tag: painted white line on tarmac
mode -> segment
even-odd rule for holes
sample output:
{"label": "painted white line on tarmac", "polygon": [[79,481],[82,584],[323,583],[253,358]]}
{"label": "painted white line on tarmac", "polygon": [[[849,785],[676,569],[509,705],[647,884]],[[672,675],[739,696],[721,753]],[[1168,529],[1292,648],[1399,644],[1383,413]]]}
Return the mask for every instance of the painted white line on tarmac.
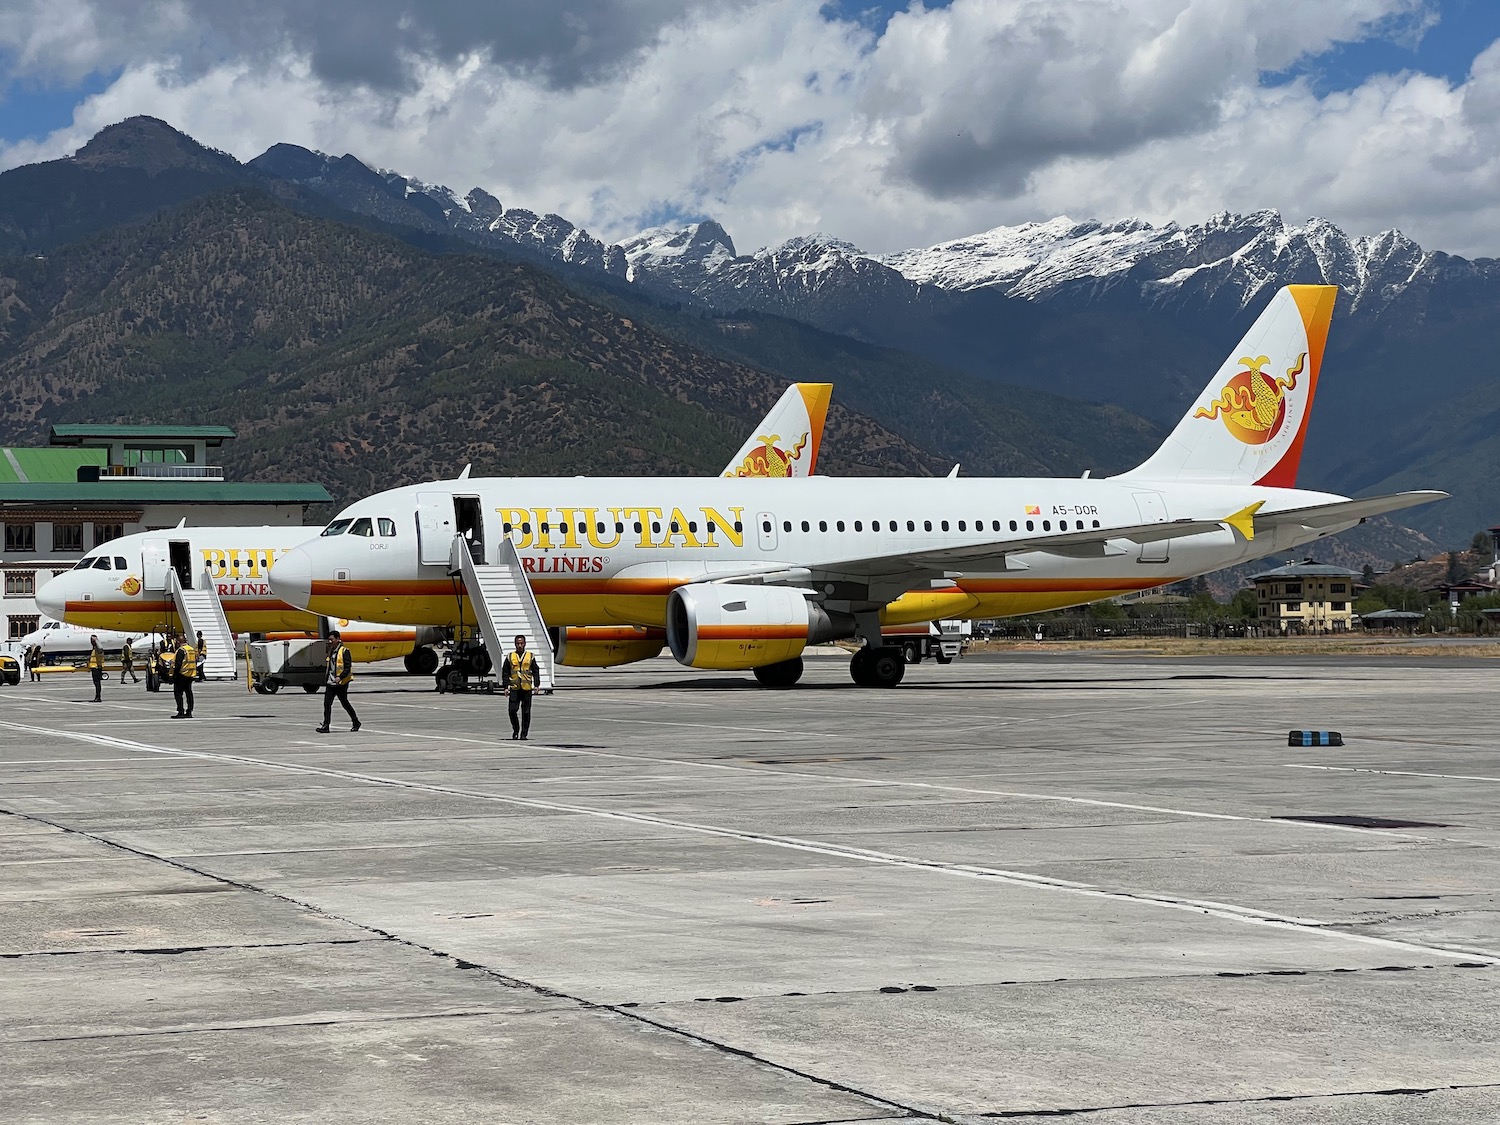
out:
{"label": "painted white line on tarmac", "polygon": [[1407,776],[1440,779],[1471,780],[1491,782],[1500,782],[1500,777],[1480,775],[1456,775],[1432,772],[1376,769],[1363,767],[1350,767],[1287,763],[1286,768],[1396,776]]}
{"label": "painted white line on tarmac", "polygon": [[1473,956],[1500,965],[1500,953],[1468,947],[1434,946],[1333,929],[1320,920],[1286,915],[1214,900],[1198,900],[1148,892],[1133,893],[1107,890],[1087,884],[1018,871],[918,858],[856,847],[736,829],[659,816],[399,779],[303,764],[283,763],[245,756],[161,747],[103,735],[35,727],[0,720],[0,729],[57,737],[140,752],[339,779],[420,792],[463,797],[552,812],[567,813],[727,839],[920,872],[942,874],[1134,905],[1144,905],[1429,957]]}

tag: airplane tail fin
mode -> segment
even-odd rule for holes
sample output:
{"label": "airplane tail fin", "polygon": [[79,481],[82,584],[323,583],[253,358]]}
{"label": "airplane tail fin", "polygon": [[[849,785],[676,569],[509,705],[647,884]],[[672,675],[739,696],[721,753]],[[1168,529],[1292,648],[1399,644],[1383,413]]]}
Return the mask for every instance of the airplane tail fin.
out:
{"label": "airplane tail fin", "polygon": [[1125,480],[1230,484],[1259,484],[1274,487],[1294,486],[1338,287],[1294,284],[1280,289],[1164,443],[1146,462],[1120,476]]}
{"label": "airplane tail fin", "polygon": [[825,383],[797,383],[790,386],[730,461],[721,475],[728,477],[808,477],[814,474],[833,386]]}

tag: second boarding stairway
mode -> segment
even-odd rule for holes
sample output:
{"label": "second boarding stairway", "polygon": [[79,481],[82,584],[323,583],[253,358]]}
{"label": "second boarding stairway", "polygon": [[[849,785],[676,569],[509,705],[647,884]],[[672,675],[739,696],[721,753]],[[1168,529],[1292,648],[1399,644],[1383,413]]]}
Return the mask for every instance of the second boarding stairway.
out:
{"label": "second boarding stairway", "polygon": [[190,638],[201,631],[208,657],[203,663],[203,677],[210,680],[233,680],[237,678],[233,637],[213,582],[205,569],[197,575],[197,584],[192,588],[184,588],[175,569],[168,568],[168,588],[184,628]]}
{"label": "second boarding stairway", "polygon": [[454,552],[467,594],[476,614],[481,635],[498,675],[506,655],[513,650],[514,636],[526,636],[527,648],[536,658],[538,680],[536,691],[550,693],[555,687],[554,660],[547,630],[513,543],[508,538],[501,541],[496,552],[498,558],[495,564],[475,564],[465,540],[454,538]]}

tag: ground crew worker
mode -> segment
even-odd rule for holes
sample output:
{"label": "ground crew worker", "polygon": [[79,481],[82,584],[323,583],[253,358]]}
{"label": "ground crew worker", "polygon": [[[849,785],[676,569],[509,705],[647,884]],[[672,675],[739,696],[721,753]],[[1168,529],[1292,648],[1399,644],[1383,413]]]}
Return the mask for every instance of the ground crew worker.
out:
{"label": "ground crew worker", "polygon": [[315,728],[318,733],[329,733],[333,700],[338,699],[351,721],[351,733],[360,730],[361,726],[356,713],[348,699],[348,689],[352,679],[352,653],[343,644],[339,630],[333,630],[329,633],[327,654],[325,664],[325,689],[322,726]]}
{"label": "ground crew worker", "polygon": [[133,638],[127,637],[121,651],[121,679],[122,685],[126,674],[130,676],[133,683],[140,683],[139,678],[134,671],[133,664]]}
{"label": "ground crew worker", "polygon": [[513,731],[512,740],[528,740],[531,715],[532,698],[538,678],[535,654],[526,651],[526,639],[524,635],[516,635],[514,639],[515,650],[505,657],[502,674],[502,683],[509,698],[508,713]]}
{"label": "ground crew worker", "polygon": [[91,649],[86,666],[90,672],[94,687],[95,695],[92,702],[102,702],[102,684],[104,676],[104,656],[96,635],[90,637]]}
{"label": "ground crew worker", "polygon": [[177,711],[171,718],[193,718],[194,701],[193,684],[197,676],[197,651],[184,635],[177,646],[173,660],[173,688]]}
{"label": "ground crew worker", "polygon": [[205,680],[206,645],[200,629],[196,634],[197,670],[196,678],[201,681]]}
{"label": "ground crew worker", "polygon": [[36,644],[31,649],[31,679],[35,682],[41,682],[42,678],[41,670],[43,663],[44,655],[42,645]]}

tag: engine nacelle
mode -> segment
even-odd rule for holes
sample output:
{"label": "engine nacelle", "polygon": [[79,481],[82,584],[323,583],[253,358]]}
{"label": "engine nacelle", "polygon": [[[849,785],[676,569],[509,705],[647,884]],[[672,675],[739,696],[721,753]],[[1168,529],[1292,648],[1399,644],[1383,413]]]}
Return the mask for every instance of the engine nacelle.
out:
{"label": "engine nacelle", "polygon": [[853,621],[837,621],[797,589],[762,585],[697,583],[680,586],[669,595],[666,614],[667,643],[675,659],[689,667],[740,671],[773,664],[800,656],[806,645],[852,633]]}
{"label": "engine nacelle", "polygon": [[570,667],[610,667],[653,658],[660,654],[666,642],[666,633],[664,629],[625,625],[621,626],[563,627],[551,630],[556,661],[560,665]]}

